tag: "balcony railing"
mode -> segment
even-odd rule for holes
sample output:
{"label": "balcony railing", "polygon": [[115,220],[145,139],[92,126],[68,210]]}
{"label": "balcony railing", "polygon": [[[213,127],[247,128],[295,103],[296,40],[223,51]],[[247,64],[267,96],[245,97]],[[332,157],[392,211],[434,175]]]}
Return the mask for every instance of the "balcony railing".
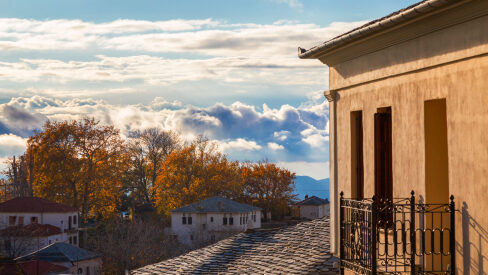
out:
{"label": "balcony railing", "polygon": [[413,190],[410,198],[393,199],[393,201],[377,201],[376,198],[360,200],[344,199],[342,191],[340,201],[340,246],[341,274],[346,268],[360,274],[368,274],[375,275],[379,273],[388,274],[408,273],[412,274],[455,274],[455,207],[453,195],[448,204],[426,204],[420,201],[416,202]]}

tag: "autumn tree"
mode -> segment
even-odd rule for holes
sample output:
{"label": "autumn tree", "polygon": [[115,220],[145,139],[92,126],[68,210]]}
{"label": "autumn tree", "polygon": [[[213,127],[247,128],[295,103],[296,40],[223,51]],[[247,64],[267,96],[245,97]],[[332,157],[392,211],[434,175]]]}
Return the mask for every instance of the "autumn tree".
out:
{"label": "autumn tree", "polygon": [[34,164],[34,178],[33,183],[35,195],[67,204],[80,209],[82,222],[89,217],[104,217],[109,216],[115,212],[118,201],[121,184],[121,177],[126,165],[123,144],[118,131],[112,126],[102,125],[93,119],[86,118],[76,121],[46,122],[42,130],[35,133],[28,141],[28,154],[33,154]]}
{"label": "autumn tree", "polygon": [[220,152],[216,144],[199,135],[194,141],[171,153],[161,165],[161,173],[157,178],[153,189],[155,193],[155,203],[160,213],[168,214],[168,211],[193,202],[213,196],[224,196],[231,199],[238,199],[242,197],[242,179],[240,175],[240,167],[238,161],[231,161],[227,159],[226,155]]}
{"label": "autumn tree", "polygon": [[244,165],[241,170],[241,175],[243,179],[244,192],[249,202],[261,207],[264,213],[264,220],[267,221],[267,214],[271,213],[273,217],[280,217],[285,214],[289,201],[295,198],[294,189],[294,185],[295,173],[293,173],[288,170],[280,168],[274,164],[266,161],[255,163],[248,163]]}
{"label": "autumn tree", "polygon": [[4,189],[0,191],[4,196],[4,198],[24,197],[33,195],[33,165],[32,154],[28,154],[27,152],[22,155],[18,156],[14,156],[6,161],[7,168],[1,172],[6,178],[2,180],[1,184]]}
{"label": "autumn tree", "polygon": [[158,128],[150,128],[143,131],[136,131],[131,133],[127,143],[127,151],[130,162],[129,169],[125,172],[124,185],[127,195],[128,193],[133,204],[137,205],[146,204],[151,204],[154,199],[153,189],[151,189],[155,182],[157,177],[161,174],[162,164],[166,159],[168,155],[180,147],[180,139],[178,134],[172,131],[164,131]]}

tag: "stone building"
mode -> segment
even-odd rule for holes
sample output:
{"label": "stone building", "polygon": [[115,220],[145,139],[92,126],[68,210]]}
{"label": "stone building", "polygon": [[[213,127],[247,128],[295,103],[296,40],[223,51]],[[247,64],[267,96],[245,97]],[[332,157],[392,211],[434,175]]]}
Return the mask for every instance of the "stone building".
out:
{"label": "stone building", "polygon": [[197,244],[212,243],[248,229],[261,228],[261,209],[250,205],[240,203],[221,197],[213,197],[171,211],[171,227],[173,234],[175,234],[180,242],[189,245]]}
{"label": "stone building", "polygon": [[[381,205],[390,209],[399,205],[397,198],[404,198],[404,207],[413,199],[412,219],[397,223],[398,217],[394,211],[378,217],[379,233],[387,232],[373,242],[398,237],[393,228],[407,236],[400,242],[407,252],[414,249],[421,254],[432,249],[444,255],[432,258],[425,256],[410,257],[405,271],[412,272],[416,269],[425,273],[431,271],[470,274],[486,274],[488,263],[488,205],[486,198],[488,188],[488,1],[474,0],[425,0],[345,33],[308,50],[299,49],[299,58],[317,59],[329,67],[329,86],[325,94],[330,106],[330,169],[332,236],[332,249],[337,256],[342,251],[345,257],[350,256],[342,244],[339,227],[340,219],[353,212],[340,211],[340,192],[343,191],[349,207],[362,207],[369,213],[374,195],[374,210],[382,211]],[[345,222],[342,227],[346,234],[358,234],[358,226],[344,227]],[[434,219],[433,208],[434,204],[444,205],[436,211],[445,212]],[[449,211],[451,193],[454,197],[455,211]],[[409,229],[400,229],[399,225],[414,226],[415,234]],[[361,223],[363,216],[356,216],[355,222]],[[452,218],[454,223],[441,224]],[[372,267],[364,266],[366,271]]]}
{"label": "stone building", "polygon": [[291,211],[294,217],[305,219],[312,219],[321,218],[329,215],[329,209],[330,205],[328,199],[322,199],[318,197],[314,196],[309,197],[306,195],[304,200],[294,203],[291,207]]}

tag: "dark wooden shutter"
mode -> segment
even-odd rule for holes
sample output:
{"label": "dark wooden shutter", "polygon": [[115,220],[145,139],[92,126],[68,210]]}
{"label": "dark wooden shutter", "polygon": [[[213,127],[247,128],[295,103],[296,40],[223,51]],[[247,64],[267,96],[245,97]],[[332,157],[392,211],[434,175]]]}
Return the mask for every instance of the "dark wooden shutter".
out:
{"label": "dark wooden shutter", "polygon": [[356,162],[357,160],[356,167],[356,199],[364,199],[364,175],[363,152],[363,134],[362,115],[361,111],[355,118],[356,120],[355,125],[356,127],[355,132],[357,136],[356,139]]}
{"label": "dark wooden shutter", "polygon": [[[375,123],[374,127],[375,133],[375,194],[381,208],[385,208],[386,204],[391,203],[393,198],[393,189],[392,166],[392,126],[391,113],[375,113]],[[384,226],[390,219],[390,213],[383,212],[385,213],[380,213],[380,217],[379,224]]]}

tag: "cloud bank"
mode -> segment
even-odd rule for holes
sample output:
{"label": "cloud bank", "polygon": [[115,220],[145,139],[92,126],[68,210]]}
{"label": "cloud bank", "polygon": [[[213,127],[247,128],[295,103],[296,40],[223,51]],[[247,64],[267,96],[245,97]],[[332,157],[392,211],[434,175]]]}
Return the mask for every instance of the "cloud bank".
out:
{"label": "cloud bank", "polygon": [[176,102],[166,102],[160,98],[154,98],[154,104],[147,106],[138,104],[130,105],[113,105],[102,100],[86,99],[73,99],[65,100],[38,96],[13,98],[8,102],[0,105],[0,158],[4,158],[13,154],[22,152],[25,148],[25,139],[31,134],[33,129],[39,129],[47,119],[55,120],[78,119],[89,116],[93,116],[105,124],[111,124],[120,129],[123,136],[127,136],[130,131],[152,127],[179,131],[187,141],[202,133],[219,144],[221,149],[234,159],[255,161],[266,159],[273,161],[290,162],[303,161],[320,162],[327,158],[328,154],[326,125],[328,121],[328,106],[326,102],[311,102],[308,106],[296,107],[285,105],[278,109],[264,105],[260,108],[238,102],[228,105],[218,103],[208,107],[197,107]]}

